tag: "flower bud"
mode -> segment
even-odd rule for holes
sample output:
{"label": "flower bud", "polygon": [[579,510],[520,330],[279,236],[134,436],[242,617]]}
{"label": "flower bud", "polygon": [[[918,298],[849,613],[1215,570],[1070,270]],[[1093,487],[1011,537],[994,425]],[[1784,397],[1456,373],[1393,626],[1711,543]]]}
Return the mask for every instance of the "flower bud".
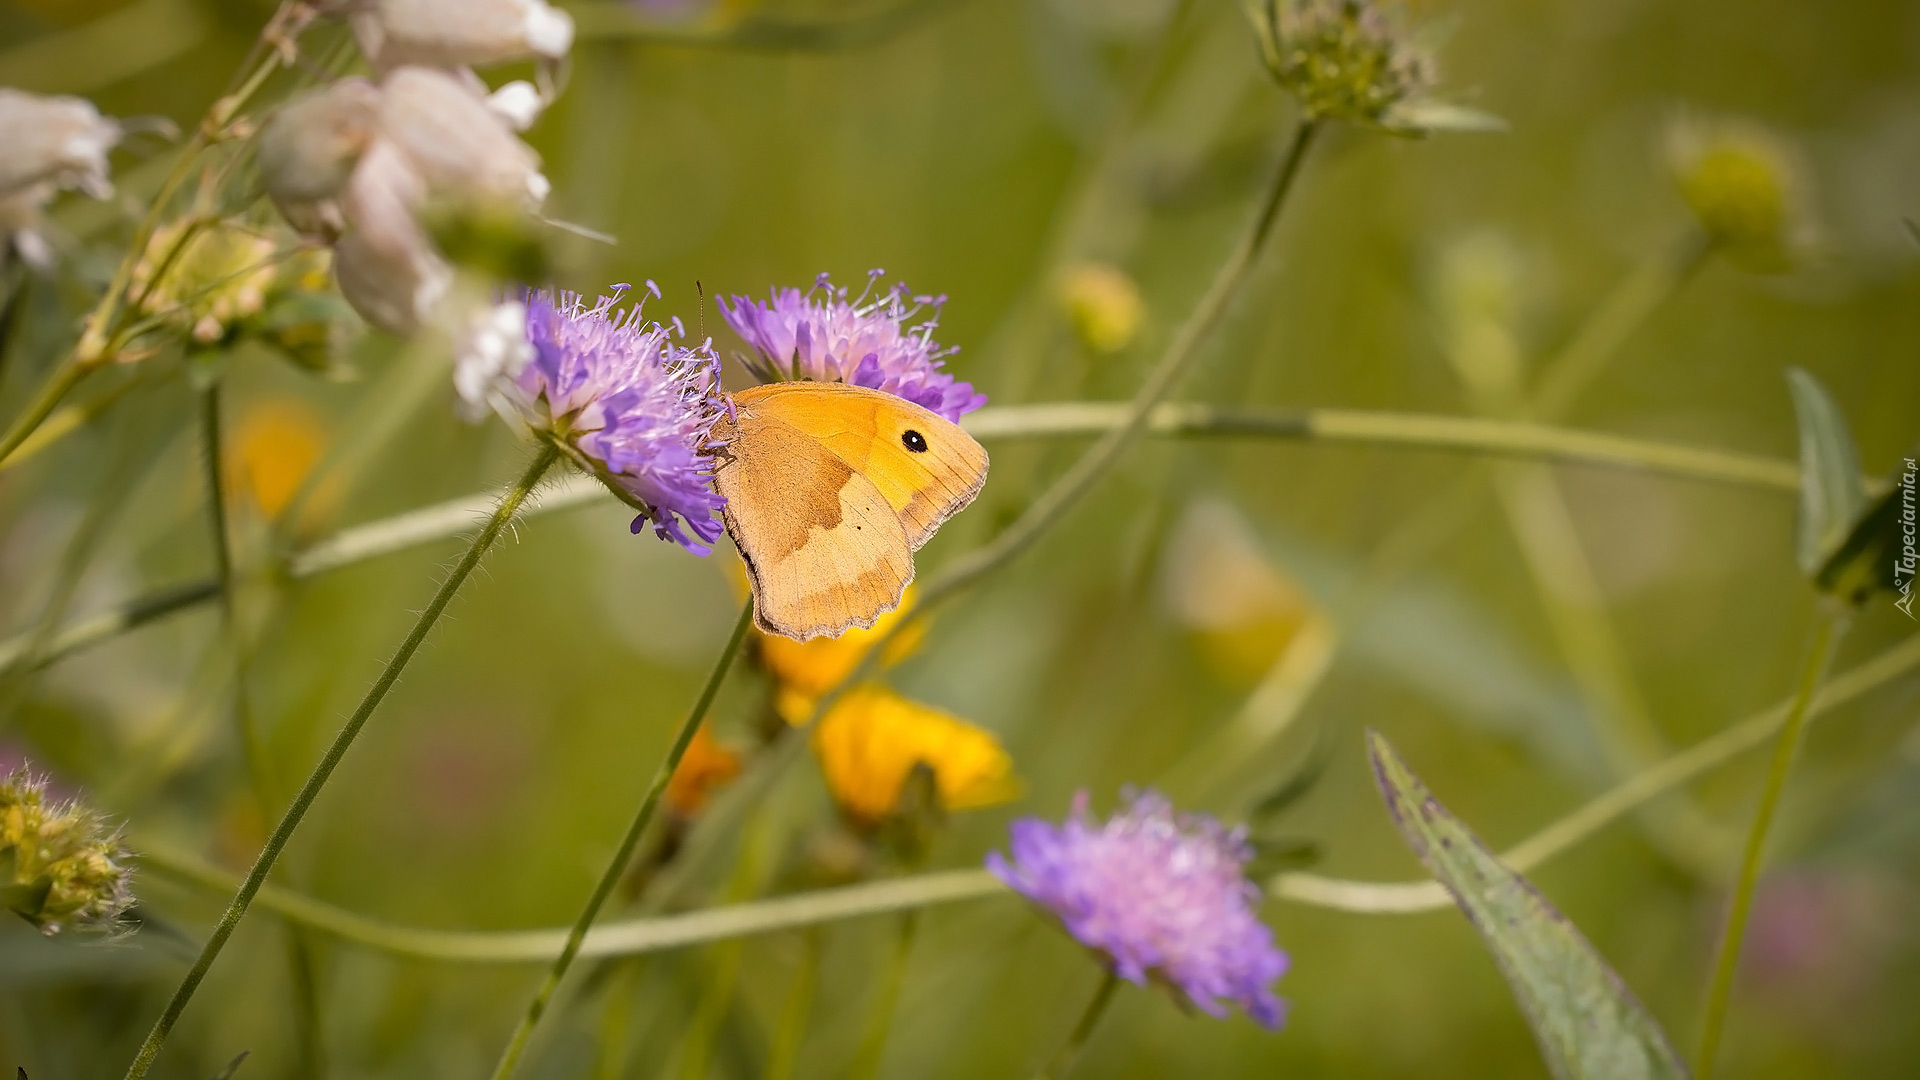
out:
{"label": "flower bud", "polygon": [[1737,264],[1758,272],[1781,272],[1793,267],[1796,248],[1804,245],[1807,230],[1803,170],[1793,149],[1782,139],[1758,124],[1736,119],[1681,118],[1670,127],[1666,142],[1666,157],[1681,192],[1706,236]]}
{"label": "flower bud", "polygon": [[141,297],[141,310],[186,330],[195,345],[210,346],[227,339],[240,321],[260,313],[276,274],[271,260],[276,248],[271,240],[228,222],[218,222],[187,235],[188,222],[180,221],[156,229],[133,273],[133,294]]}
{"label": "flower bud", "polygon": [[333,237],[345,227],[337,200],[365,150],[377,133],[380,92],[364,79],[345,79],[294,101],[280,110],[261,132],[258,158],[264,189],[288,222],[304,234]]}
{"label": "flower bud", "polygon": [[1079,340],[1091,350],[1101,353],[1116,352],[1126,347],[1136,335],[1143,320],[1144,306],[1137,286],[1125,272],[1110,264],[1090,262],[1080,264],[1068,270],[1061,281],[1058,296]]}
{"label": "flower bud", "polygon": [[370,64],[379,72],[410,64],[450,68],[487,65],[508,61],[536,58],[553,61],[563,58],[571,47],[574,35],[573,18],[542,0],[375,0],[353,17],[354,34]]}
{"label": "flower bud", "polygon": [[1266,65],[1283,88],[1296,97],[1307,117],[1339,120],[1393,131],[1414,130],[1396,111],[1419,100],[1436,82],[1432,57],[1406,39],[1406,35],[1370,0],[1269,0],[1254,18]]}
{"label": "flower bud", "polygon": [[403,151],[407,160],[433,197],[450,197],[457,201],[498,201],[533,207],[543,201],[551,186],[539,170],[539,158],[489,106],[486,97],[454,75],[426,68],[408,67],[393,71],[383,83],[379,116],[381,136]]}
{"label": "flower bud", "polygon": [[58,189],[76,188],[95,198],[108,198],[112,193],[106,156],[123,134],[120,124],[102,116],[91,103],[79,97],[38,95],[10,88],[0,88],[0,163],[0,196],[11,196],[30,188],[41,188],[47,198]]}
{"label": "flower bud", "polygon": [[0,779],[0,903],[51,936],[67,928],[109,929],[132,902],[128,857],[116,833],[101,816],[75,802],[49,803],[44,778],[36,778],[22,767]]}

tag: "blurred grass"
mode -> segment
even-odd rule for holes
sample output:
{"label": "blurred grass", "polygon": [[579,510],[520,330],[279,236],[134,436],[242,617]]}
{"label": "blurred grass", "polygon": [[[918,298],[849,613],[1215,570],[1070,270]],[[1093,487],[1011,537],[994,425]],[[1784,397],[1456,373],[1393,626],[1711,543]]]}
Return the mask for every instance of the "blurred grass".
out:
{"label": "blurred grass", "polygon": [[[1148,0],[954,0],[886,39],[846,49],[744,51],[585,34],[560,105],[531,132],[556,186],[550,211],[621,241],[561,240],[559,281],[574,289],[653,277],[691,325],[696,278],[711,296],[885,269],[950,297],[939,337],[964,347],[952,366],[1002,403],[1127,396],[1214,271],[1288,120],[1232,4],[1195,3],[1126,135],[1114,123],[1168,6]],[[1920,270],[1898,218],[1919,215],[1920,13],[1892,0],[1843,5],[1490,0],[1456,7],[1446,82],[1512,124],[1508,135],[1405,142],[1338,132],[1311,164],[1270,252],[1182,396],[1233,405],[1470,412],[1443,355],[1428,280],[1442,246],[1478,228],[1504,232],[1536,267],[1526,353],[1549,354],[1616,284],[1687,225],[1655,152],[1663,120],[1682,105],[1752,114],[1802,142],[1824,228],[1819,259],[1792,276],[1759,279],[1712,260],[1642,327],[1568,417],[1581,427],[1786,458],[1795,444],[1783,366],[1815,372],[1845,408],[1871,472],[1893,465],[1920,427]],[[598,505],[529,522],[463,593],[294,843],[286,883],[359,913],[444,928],[513,929],[566,923],[591,885],[735,610],[721,567],[627,535],[624,509]],[[975,865],[1016,813],[1060,814],[1080,787],[1102,807],[1231,720],[1250,687],[1224,677],[1162,599],[1166,537],[1200,496],[1238,505],[1272,561],[1326,601],[1424,501],[1475,464],[1444,455],[1312,443],[1151,441],[1032,553],[941,612],[925,651],[896,673],[901,688],[1000,732],[1029,785],[1022,804],[956,819],[932,865]],[[1415,873],[1365,775],[1359,726],[1381,727],[1460,817],[1496,846],[1521,838],[1599,789],[1598,759],[1546,748],[1583,714],[1514,541],[1496,515],[1482,514],[1407,569],[1390,602],[1354,626],[1293,735],[1323,740],[1328,770],[1280,824],[1322,846],[1328,875],[1398,881]],[[1910,919],[1920,852],[1911,803],[1917,682],[1908,678],[1815,729],[1786,804],[1774,874],[1825,885],[1760,924],[1728,1034],[1727,1076],[1903,1075],[1920,1056],[1906,1006],[1920,986]],[[1540,1075],[1532,1043],[1492,966],[1457,914],[1374,919],[1277,904],[1266,909],[1293,960],[1288,1031],[1186,1018],[1158,996],[1124,987],[1081,1067],[1083,1076]],[[1783,696],[1808,625],[1809,593],[1793,573],[1791,502],[1775,494],[1559,465],[1553,468],[1658,734],[1682,747]],[[175,384],[130,395],[99,425],[0,475],[0,601],[8,634],[31,626],[60,553],[133,415],[167,433],[78,587],[76,611],[209,572],[190,397]],[[1062,1037],[1097,976],[1078,948],[1016,904],[995,901],[926,912],[882,1070],[885,1076],[1020,1076]],[[141,885],[157,923],[125,942],[87,947],[0,928],[0,1058],[40,1078],[114,1074],[184,965],[169,925],[197,943],[218,907],[153,875]],[[107,112],[194,122],[230,75],[270,7],[254,0],[177,0],[166,34],[124,30],[162,3],[0,5],[0,83],[92,94]],[[445,553],[421,548],[294,586],[255,650],[251,696],[282,791],[291,791],[428,595]],[[112,793],[143,767],[138,751],[182,719],[218,623],[210,609],[149,628],[49,669],[0,730],[0,755],[28,754],[71,787]],[[322,941],[318,971],[330,1076],[470,1076],[487,1069],[537,973],[409,963]],[[1715,885],[1677,876],[1633,827],[1620,826],[1537,877],[1683,1044],[1690,1040],[1719,908]],[[248,1048],[241,1076],[290,1074],[295,1007],[279,929],[258,914],[245,925],[154,1075],[203,1078]],[[440,395],[422,405],[333,514],[334,526],[369,520],[505,482],[524,454],[504,429],[459,423]],[[237,743],[217,726],[177,774],[110,809],[172,845],[242,867],[260,840]],[[853,1058],[895,933],[890,919],[831,926],[798,1076],[838,1076]],[[627,1076],[665,1076],[721,957],[709,948],[635,960]],[[713,1076],[756,1076],[805,944],[797,932],[746,941],[737,996],[715,1033]],[[1142,338],[1114,356],[1083,355],[1049,297],[1059,265],[1089,256],[1127,268],[1148,301]],[[991,484],[919,557],[923,574],[984,541],[1065,465],[1068,444],[997,447]],[[351,441],[350,415],[397,352],[376,337],[357,353],[361,383],[320,383],[260,354],[233,358],[228,408],[297,396]],[[0,387],[10,417],[86,303],[72,280],[34,284]],[[537,1043],[528,1076],[587,1075],[604,1016],[584,990]],[[94,244],[75,269],[97,280],[132,217],[68,198],[57,218]],[[1741,825],[1760,777],[1748,762],[1696,785],[1706,812]],[[1905,617],[1879,602],[1856,625],[1842,667],[1913,633]],[[794,769],[776,803],[803,835],[830,816],[812,772]],[[745,731],[761,689],[742,676],[716,706],[723,730]],[[115,155],[124,192],[151,191],[154,140]],[[768,3],[766,17],[830,20],[886,10]]]}

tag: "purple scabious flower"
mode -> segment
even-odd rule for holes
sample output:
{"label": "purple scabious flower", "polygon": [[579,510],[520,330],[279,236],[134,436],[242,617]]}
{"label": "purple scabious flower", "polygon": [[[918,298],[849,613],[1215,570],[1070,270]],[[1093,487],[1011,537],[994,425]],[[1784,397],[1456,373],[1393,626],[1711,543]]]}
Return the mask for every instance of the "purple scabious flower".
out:
{"label": "purple scabious flower", "polygon": [[[824,272],[811,290],[773,289],[767,302],[736,295],[718,303],[726,322],[759,354],[739,359],[764,381],[788,380],[839,381],[893,393],[954,421],[986,403],[986,396],[942,369],[944,360],[958,349],[940,346],[931,339],[945,296],[911,296],[902,282],[877,297],[870,296],[884,270],[869,272],[868,289],[851,300],[846,289],[834,287]],[[912,328],[904,325],[928,306],[933,314]]]}
{"label": "purple scabious flower", "polygon": [[1243,872],[1252,853],[1242,830],[1231,830],[1205,814],[1176,815],[1165,796],[1148,791],[1122,794],[1128,804],[1102,824],[1089,817],[1085,791],[1076,795],[1072,814],[1062,825],[1028,817],[1011,825],[1011,861],[994,852],[987,857],[988,869],[1013,889],[1050,911],[1076,940],[1104,954],[1115,973],[1139,985],[1160,981],[1210,1016],[1227,1016],[1226,1002],[1236,1002],[1263,1027],[1279,1028],[1285,1005],[1268,987],[1288,969],[1288,957],[1273,945],[1271,932],[1253,913],[1260,893]]}
{"label": "purple scabious flower", "polygon": [[611,486],[642,511],[631,526],[636,534],[651,520],[656,534],[703,556],[724,527],[716,513],[726,501],[711,489],[711,429],[727,406],[719,387],[719,361],[709,342],[691,350],[675,341],[673,329],[641,321],[643,304],[615,308],[629,286],[621,284],[589,306],[578,293],[527,292],[526,333],[533,354],[512,378],[528,423],[562,438]]}

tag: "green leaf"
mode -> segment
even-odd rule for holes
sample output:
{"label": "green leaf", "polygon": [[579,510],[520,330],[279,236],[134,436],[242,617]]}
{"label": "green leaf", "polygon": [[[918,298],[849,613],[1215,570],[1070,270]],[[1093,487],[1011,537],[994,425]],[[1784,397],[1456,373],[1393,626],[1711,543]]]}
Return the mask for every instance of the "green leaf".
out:
{"label": "green leaf", "polygon": [[1453,132],[1458,133],[1504,133],[1510,129],[1504,119],[1491,113],[1458,104],[1436,100],[1419,99],[1398,103],[1390,111],[1384,122],[1388,129],[1396,132],[1417,133]]}
{"label": "green leaf", "polygon": [[212,1080],[233,1080],[240,1067],[250,1055],[250,1051],[242,1051],[220,1072],[214,1076]]}
{"label": "green leaf", "polygon": [[1433,798],[1380,734],[1368,730],[1369,753],[1377,781],[1400,833],[1418,858],[1447,889],[1486,942],[1531,1026],[1551,1074],[1560,1080],[1628,1080],[1687,1077],[1687,1071],[1661,1029],[1581,934],[1523,878],[1511,870]]}
{"label": "green leaf", "polygon": [[1790,367],[1787,372],[1798,421],[1801,471],[1801,509],[1798,538],[1798,565],[1811,578],[1816,578],[1831,555],[1838,550],[1858,518],[1865,500],[1857,451],[1841,411],[1826,390],[1806,371]]}
{"label": "green leaf", "polygon": [[1820,568],[1816,580],[1821,589],[1854,604],[1862,603],[1873,591],[1883,589],[1901,594],[1902,611],[1911,609],[1910,598],[1920,553],[1916,553],[1915,484],[1920,482],[1912,463],[1916,458],[1906,457],[1883,493],[1864,510]]}

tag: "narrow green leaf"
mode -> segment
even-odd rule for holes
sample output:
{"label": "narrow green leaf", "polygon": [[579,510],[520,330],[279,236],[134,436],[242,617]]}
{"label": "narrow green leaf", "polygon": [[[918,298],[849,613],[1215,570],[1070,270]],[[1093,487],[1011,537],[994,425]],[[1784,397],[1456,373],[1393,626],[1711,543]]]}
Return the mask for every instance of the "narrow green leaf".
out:
{"label": "narrow green leaf", "polygon": [[1840,409],[1816,379],[1800,368],[1789,368],[1787,373],[1798,421],[1802,478],[1798,552],[1799,566],[1810,577],[1816,577],[1830,554],[1840,547],[1865,503],[1857,451]]}
{"label": "narrow green leaf", "polygon": [[1377,781],[1400,833],[1418,858],[1447,889],[1486,942],[1532,1028],[1551,1074],[1559,1080],[1633,1080],[1687,1077],[1686,1069],[1656,1022],[1570,922],[1441,806],[1380,734],[1368,730],[1369,753]]}

